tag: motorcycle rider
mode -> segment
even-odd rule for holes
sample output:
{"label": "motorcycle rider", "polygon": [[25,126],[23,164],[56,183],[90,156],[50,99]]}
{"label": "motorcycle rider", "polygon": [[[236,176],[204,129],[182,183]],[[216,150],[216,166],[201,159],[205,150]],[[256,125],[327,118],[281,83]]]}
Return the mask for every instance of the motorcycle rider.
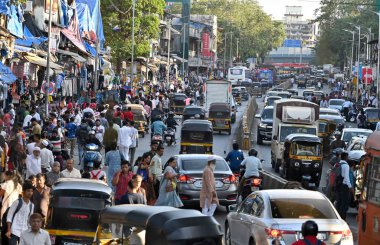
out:
{"label": "motorcycle rider", "polygon": [[240,173],[240,168],[241,164],[244,159],[244,155],[242,151],[239,148],[239,147],[238,143],[233,143],[232,148],[233,146],[233,150],[229,152],[226,158],[225,157],[226,162],[228,162],[230,166],[231,171],[234,173]]}
{"label": "motorcycle rider", "polygon": [[334,150],[334,149],[338,148],[342,148],[345,149],[346,147],[346,146],[345,142],[341,139],[342,137],[342,135],[340,131],[337,131],[333,134],[335,134],[335,139],[330,145],[330,156]]}
{"label": "motorcycle rider", "polygon": [[96,138],[95,133],[94,129],[93,131],[92,129],[89,133],[89,136],[86,141],[85,145],[90,144],[94,144],[98,145],[99,149],[99,152],[100,150],[102,146],[102,145],[98,138]]}
{"label": "motorcycle rider", "polygon": [[325,243],[317,238],[318,232],[318,226],[316,222],[311,220],[306,220],[302,225],[301,231],[302,233],[303,239],[301,239],[291,244],[294,245],[307,245],[311,244],[320,245],[325,245]]}
{"label": "motorcycle rider", "polygon": [[161,117],[156,118],[159,120],[155,121],[151,124],[151,128],[152,136],[153,138],[153,135],[158,134],[162,136],[163,138],[164,131],[168,129],[167,128],[166,125],[162,122]]}
{"label": "motorcycle rider", "polygon": [[175,131],[176,127],[176,126],[178,126],[178,124],[174,118],[174,114],[171,110],[168,114],[168,117],[165,122],[167,126],[167,128],[173,128]]}
{"label": "motorcycle rider", "polygon": [[256,177],[260,177],[259,169],[260,171],[262,168],[261,162],[259,158],[257,158],[257,152],[256,150],[252,148],[248,153],[249,156],[242,161],[244,162],[241,162],[241,166],[246,168],[243,176],[241,179],[239,186],[238,195],[240,195],[242,190],[243,185],[245,180],[249,178]]}

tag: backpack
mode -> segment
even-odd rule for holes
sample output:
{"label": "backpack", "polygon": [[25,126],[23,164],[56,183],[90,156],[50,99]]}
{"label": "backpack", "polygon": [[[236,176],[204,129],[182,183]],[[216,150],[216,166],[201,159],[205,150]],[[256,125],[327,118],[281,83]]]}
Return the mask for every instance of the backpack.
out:
{"label": "backpack", "polygon": [[[330,174],[330,184],[333,188],[333,190],[337,190],[343,183],[344,178],[341,173],[342,173],[342,168],[341,170],[342,163],[339,163],[335,164],[333,169],[332,170]],[[342,164],[346,164],[348,163],[344,163]]]}
{"label": "backpack", "polygon": [[[15,216],[20,210],[23,204],[23,202],[22,198],[19,198],[18,201],[18,203],[14,213],[11,220],[11,222],[12,224],[15,217]],[[3,215],[2,221],[2,228],[6,228],[7,226],[7,217],[10,207],[8,207]],[[32,211],[33,205],[29,205],[30,211],[28,216],[29,218],[32,213]]]}
{"label": "backpack", "polygon": [[90,175],[91,175],[91,179],[95,179],[98,180],[98,176],[102,173],[102,170],[98,170],[98,171],[95,175],[91,170]]}

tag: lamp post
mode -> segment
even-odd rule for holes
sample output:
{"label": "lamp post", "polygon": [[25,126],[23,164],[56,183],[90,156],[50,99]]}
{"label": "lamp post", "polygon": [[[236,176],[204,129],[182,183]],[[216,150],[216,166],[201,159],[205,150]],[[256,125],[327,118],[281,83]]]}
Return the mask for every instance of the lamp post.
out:
{"label": "lamp post", "polygon": [[46,98],[45,99],[46,112],[46,116],[48,115],[49,107],[49,95],[50,77],[50,65],[51,47],[51,34],[52,16],[53,0],[50,0],[49,11],[48,33],[48,43],[47,62],[47,70],[46,74],[45,91]]}
{"label": "lamp post", "polygon": [[186,38],[185,40],[186,34],[186,25],[188,24],[183,22],[183,26],[182,30],[183,36],[183,43],[182,58],[183,59],[182,62],[182,75],[184,79],[185,77],[185,42]]}
{"label": "lamp post", "polygon": [[167,68],[167,77],[166,81],[167,79],[167,84],[169,84],[170,80],[170,73],[169,75],[170,71],[169,72],[170,68],[170,53],[171,37],[171,19],[167,22],[168,24],[168,29],[169,33],[168,42],[168,49],[167,53],[168,51],[167,58],[168,60],[167,65],[168,63]]}
{"label": "lamp post", "polygon": [[350,65],[350,77],[352,77],[352,71],[353,63],[354,49],[355,35],[355,31],[352,31],[344,29],[343,31],[344,31],[348,32],[352,34],[352,41],[351,50]]}
{"label": "lamp post", "polygon": [[133,90],[133,82],[134,76],[133,72],[134,56],[134,41],[135,37],[134,33],[135,25],[135,10],[136,0],[132,0],[132,42],[131,59],[131,87]]}
{"label": "lamp post", "polygon": [[223,66],[223,74],[225,77],[226,71],[226,63],[225,65],[226,59],[226,52],[227,46],[226,48],[227,39],[227,35],[231,34],[233,32],[227,32],[229,33],[225,33],[224,42],[224,51]]}
{"label": "lamp post", "polygon": [[358,42],[357,59],[357,76],[356,93],[356,102],[358,102],[359,82],[359,76],[360,70],[359,72],[360,66],[360,47],[361,31],[361,26],[352,24],[353,23],[348,23],[354,26],[358,31]]}

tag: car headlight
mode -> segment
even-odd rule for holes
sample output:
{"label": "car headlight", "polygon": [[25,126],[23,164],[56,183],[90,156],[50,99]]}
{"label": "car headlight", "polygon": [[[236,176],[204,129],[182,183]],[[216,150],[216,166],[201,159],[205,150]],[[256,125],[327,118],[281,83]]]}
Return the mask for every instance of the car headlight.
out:
{"label": "car headlight", "polygon": [[314,166],[316,168],[317,168],[321,165],[319,163],[315,163]]}
{"label": "car headlight", "polygon": [[268,127],[266,126],[268,125],[264,123],[260,123],[259,126],[259,127],[264,128]]}
{"label": "car headlight", "polygon": [[300,163],[299,162],[295,162],[294,165],[295,167],[299,167],[300,165]]}

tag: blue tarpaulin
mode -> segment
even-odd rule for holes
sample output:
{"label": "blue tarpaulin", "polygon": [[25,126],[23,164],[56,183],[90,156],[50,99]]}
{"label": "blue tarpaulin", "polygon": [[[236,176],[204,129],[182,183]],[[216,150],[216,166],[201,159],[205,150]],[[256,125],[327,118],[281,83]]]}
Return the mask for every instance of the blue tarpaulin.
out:
{"label": "blue tarpaulin", "polygon": [[45,37],[37,37],[33,36],[29,30],[25,25],[23,30],[24,32],[24,39],[16,39],[16,45],[18,45],[27,47],[31,47],[34,45],[32,44],[39,45],[43,42],[47,40],[47,38]]}
{"label": "blue tarpaulin", "polygon": [[15,80],[16,82],[17,77],[13,74],[9,67],[5,66],[4,64],[0,62],[0,80],[7,84],[12,84]]}
{"label": "blue tarpaulin", "polygon": [[6,15],[10,15],[10,13],[9,4],[10,0],[0,0],[0,14]]}
{"label": "blue tarpaulin", "polygon": [[88,42],[84,41],[84,44],[86,48],[87,52],[89,52],[94,58],[96,55],[96,49],[89,44]]}
{"label": "blue tarpaulin", "polygon": [[15,5],[11,5],[10,10],[10,15],[8,18],[8,23],[7,28],[11,34],[20,38],[23,38],[23,31],[21,19],[23,18],[22,16],[22,12],[19,12],[19,10]]}
{"label": "blue tarpaulin", "polygon": [[[105,41],[103,29],[102,18],[99,6],[100,2],[100,0],[76,0],[77,7],[78,11],[78,14],[79,24],[82,29],[83,26],[83,31],[81,28],[81,32],[82,36],[87,33],[89,34],[92,33],[96,34],[96,37],[98,37],[102,45]],[[88,11],[84,9],[88,9],[89,13],[89,15],[84,12],[81,13],[85,13],[81,16],[79,16],[79,14],[80,10],[78,8],[82,8],[81,12],[82,11]],[[95,41],[91,37],[90,41]],[[87,7],[83,6],[87,4]]]}

